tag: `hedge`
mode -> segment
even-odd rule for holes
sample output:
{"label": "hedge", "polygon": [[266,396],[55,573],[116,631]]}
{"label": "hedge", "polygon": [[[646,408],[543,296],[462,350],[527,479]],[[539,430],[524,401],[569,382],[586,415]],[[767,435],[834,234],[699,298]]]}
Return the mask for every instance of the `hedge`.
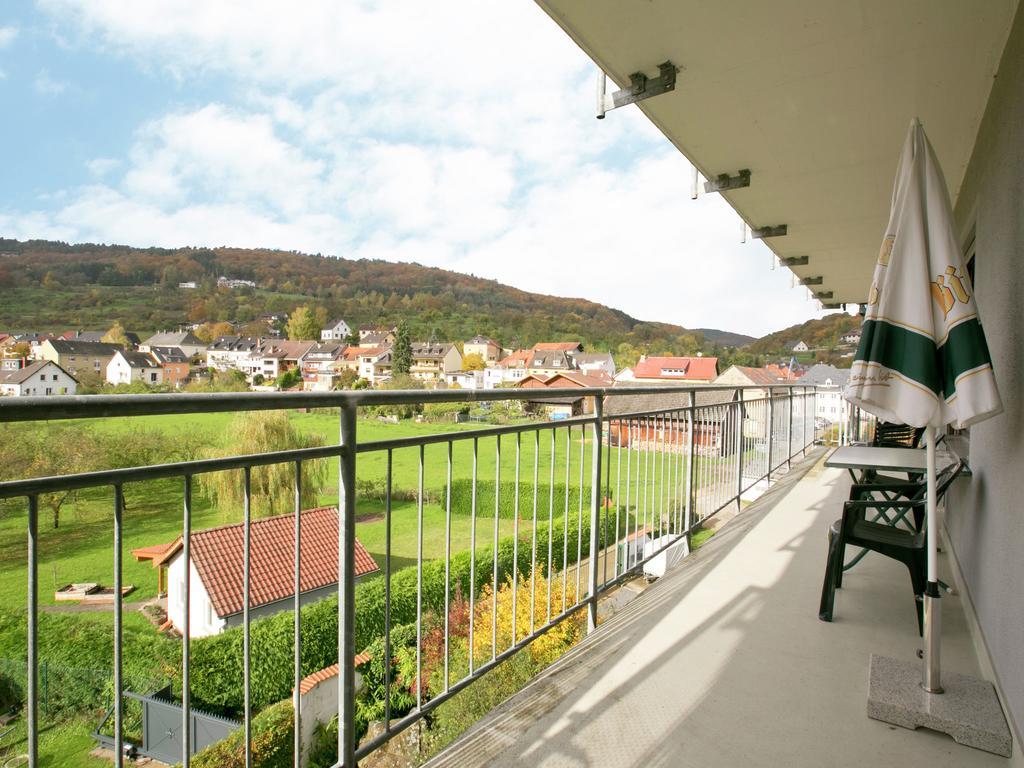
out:
{"label": "hedge", "polygon": [[[291,699],[277,702],[252,718],[252,768],[292,768],[293,708]],[[207,747],[192,757],[191,765],[197,768],[245,768],[244,728],[240,728],[224,739]]]}
{"label": "hedge", "polygon": [[[191,692],[196,705],[215,712],[234,715],[241,711],[243,704],[242,651],[242,627],[231,627],[218,635],[193,639],[191,655]],[[291,694],[293,683],[293,612],[285,611],[251,623],[252,662],[251,700],[255,712]],[[305,676],[337,662],[337,599],[336,595],[302,607],[302,671]],[[385,633],[385,580],[379,577],[356,585],[355,644],[360,650]],[[391,578],[391,623],[393,627],[416,621],[417,568],[412,565],[394,572]],[[444,613],[445,565],[443,558],[423,564],[423,612]],[[555,519],[550,538],[554,565],[560,569],[566,532],[569,544],[565,566],[576,563],[578,514],[570,516]],[[471,561],[469,550],[453,555],[450,562],[450,596],[459,588],[464,596],[469,596]],[[475,590],[492,581],[494,561],[492,547],[478,548],[475,561]],[[514,537],[501,538],[498,548],[498,582],[513,571]],[[549,536],[547,521],[537,526],[537,566],[546,570]],[[531,539],[524,537],[519,546],[518,569],[527,574],[531,563]],[[584,509],[581,537],[584,558],[589,554],[589,516]]]}

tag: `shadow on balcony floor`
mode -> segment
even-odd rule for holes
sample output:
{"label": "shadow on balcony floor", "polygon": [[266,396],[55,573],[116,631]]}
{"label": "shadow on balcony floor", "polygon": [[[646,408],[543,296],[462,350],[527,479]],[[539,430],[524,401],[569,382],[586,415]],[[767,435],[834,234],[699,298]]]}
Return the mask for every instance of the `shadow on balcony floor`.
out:
{"label": "shadow on balcony floor", "polygon": [[[819,450],[676,569],[601,627],[599,631],[488,716],[428,765],[432,768],[455,766],[858,766],[1009,766],[1007,760],[958,745],[945,735],[924,731],[910,732],[866,718],[868,656],[874,652],[911,660],[920,646],[910,583],[903,565],[872,554],[849,572],[836,599],[835,621],[829,625],[816,619],[829,523],[838,516],[849,485],[847,473],[824,468]],[[958,596],[944,600],[943,659],[946,670],[976,675],[980,673]],[[939,565],[949,583],[948,563]]]}

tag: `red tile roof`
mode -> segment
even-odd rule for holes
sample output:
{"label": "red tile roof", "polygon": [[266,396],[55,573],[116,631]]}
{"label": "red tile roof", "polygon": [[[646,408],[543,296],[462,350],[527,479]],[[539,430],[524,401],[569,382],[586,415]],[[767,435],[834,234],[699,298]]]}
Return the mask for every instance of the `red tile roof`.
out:
{"label": "red tile roof", "polygon": [[[337,676],[340,665],[336,663],[311,674],[305,677],[300,681],[299,690],[301,695],[307,694],[312,690],[320,683]],[[354,667],[358,667],[368,662],[371,658],[370,654],[365,651],[354,656]]]}
{"label": "red tile roof", "polygon": [[525,368],[527,363],[531,357],[533,351],[530,349],[519,349],[507,356],[497,363],[496,367],[507,369],[520,368]]}
{"label": "red tile roof", "polygon": [[[634,367],[634,377],[640,379],[665,379],[698,380],[710,381],[717,376],[717,368],[718,358],[711,357],[649,356],[638,362]],[[662,371],[673,371],[666,374]]]}
{"label": "red tile roof", "polygon": [[[196,532],[191,535],[191,554],[193,562],[218,616],[223,617],[240,613],[243,608],[243,557],[244,537],[243,524],[233,524]],[[294,514],[286,514],[253,521],[251,528],[251,608],[289,598],[293,592]],[[338,579],[338,514],[336,506],[303,511],[301,517],[301,548],[300,593],[335,585]],[[377,564],[357,539],[355,543],[355,572],[357,577],[379,570]],[[180,550],[181,541],[179,537],[161,560],[166,561]]]}
{"label": "red tile roof", "polygon": [[581,346],[581,342],[557,342],[541,343],[535,344],[533,348],[535,350],[550,351],[566,351],[566,352],[575,350]]}

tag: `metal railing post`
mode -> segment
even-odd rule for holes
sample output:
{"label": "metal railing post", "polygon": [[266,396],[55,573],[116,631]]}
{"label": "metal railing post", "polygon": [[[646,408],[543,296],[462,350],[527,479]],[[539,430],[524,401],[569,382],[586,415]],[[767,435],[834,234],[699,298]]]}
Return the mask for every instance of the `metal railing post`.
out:
{"label": "metal railing post", "polygon": [[603,431],[603,397],[594,396],[594,421],[592,427],[592,454],[591,495],[589,572],[590,590],[588,605],[588,634],[596,630],[598,610],[598,571],[597,567],[598,551],[598,526],[601,506],[603,502],[601,487],[602,454],[601,443]]}
{"label": "metal railing post", "polygon": [[38,714],[38,687],[37,683],[38,649],[38,497],[33,495],[28,498],[28,533],[27,538],[28,594],[27,681],[27,748],[30,766],[38,766],[38,735],[39,731]]}
{"label": "metal railing post", "polygon": [[792,447],[793,437],[793,421],[794,417],[793,402],[794,404],[792,389],[789,389],[787,393],[788,402],[787,439],[786,457],[787,469],[791,468],[793,451]]}
{"label": "metal railing post", "polygon": [[691,530],[695,508],[695,490],[694,486],[695,470],[695,392],[689,392],[688,421],[688,444],[686,456],[687,464],[686,493],[684,516],[684,527],[687,551],[689,551],[691,540]]}
{"label": "metal railing post", "polygon": [[355,494],[357,430],[356,407],[347,403],[340,408],[340,444],[347,449],[340,457],[339,476],[339,571],[338,611],[339,707],[338,752],[339,764],[345,768],[355,768],[355,725],[354,634],[355,566],[355,524],[356,502]]}
{"label": "metal railing post", "polygon": [[122,708],[123,690],[122,667],[122,641],[123,637],[122,624],[123,605],[122,586],[123,569],[122,564],[122,536],[123,488],[117,484],[114,488],[114,585],[115,597],[113,621],[114,625],[113,653],[114,675],[114,764],[119,767],[123,765],[123,715]]}
{"label": "metal railing post", "polygon": [[736,502],[737,514],[741,509],[741,498],[743,490],[743,432],[744,410],[744,390],[738,389],[736,441],[737,447],[737,482]]}
{"label": "metal railing post", "polygon": [[770,488],[773,468],[773,448],[775,436],[774,409],[774,396],[769,388],[768,393],[767,443],[767,462],[766,483]]}
{"label": "metal railing post", "polygon": [[801,451],[802,457],[806,457],[807,439],[806,440],[808,400],[807,389],[806,387],[802,390],[801,401],[801,443],[802,449]]}

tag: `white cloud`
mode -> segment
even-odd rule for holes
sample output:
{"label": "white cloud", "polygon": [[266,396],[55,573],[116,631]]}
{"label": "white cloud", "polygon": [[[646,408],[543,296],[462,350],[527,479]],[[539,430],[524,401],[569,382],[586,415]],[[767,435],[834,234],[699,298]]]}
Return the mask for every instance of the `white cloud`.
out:
{"label": "white cloud", "polygon": [[594,66],[533,3],[390,0],[378,4],[309,0],[298,13],[266,2],[181,0],[139,4],[130,0],[41,0],[62,37],[81,47],[128,57],[148,70],[170,72],[180,83],[228,81],[216,102],[163,114],[139,127],[122,156],[97,158],[86,165],[96,183],[69,190],[47,210],[0,214],[0,230],[18,236],[153,245],[261,246],[422,263],[492,277],[526,289],[600,301],[644,319],[762,334],[814,314],[799,292],[788,290],[788,271],[770,272],[768,253],[761,244],[739,245],[739,219],[717,196],[688,200],[689,166],[634,107],[600,121],[593,119]]}
{"label": "white cloud", "polygon": [[68,87],[67,83],[53,78],[46,69],[41,69],[37,74],[33,82],[33,86],[37,93],[46,96],[56,96],[65,92]]}
{"label": "white cloud", "polygon": [[120,167],[121,163],[118,159],[114,158],[101,157],[90,160],[85,165],[92,176],[99,178],[103,177]]}
{"label": "white cloud", "polygon": [[12,26],[0,26],[0,49],[10,44],[18,35],[18,29]]}

